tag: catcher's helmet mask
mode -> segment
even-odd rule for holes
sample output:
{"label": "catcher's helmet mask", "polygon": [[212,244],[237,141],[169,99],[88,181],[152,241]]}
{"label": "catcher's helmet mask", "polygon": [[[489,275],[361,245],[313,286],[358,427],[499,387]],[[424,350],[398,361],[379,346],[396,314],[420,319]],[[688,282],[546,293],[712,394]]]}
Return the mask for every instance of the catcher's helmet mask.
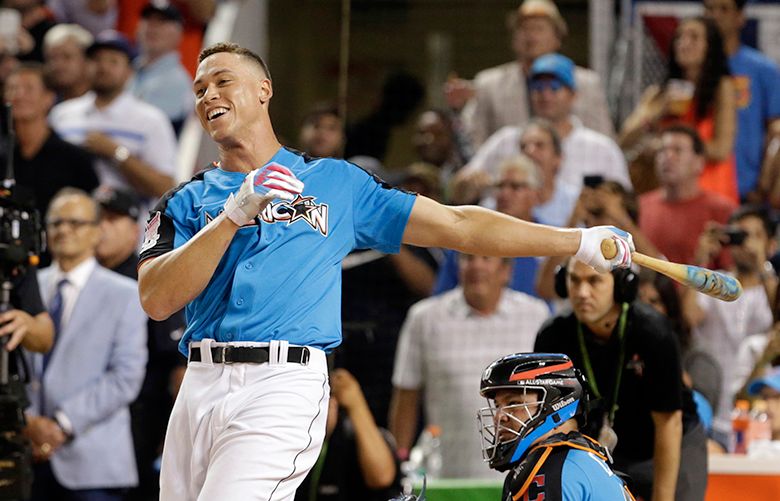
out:
{"label": "catcher's helmet mask", "polygon": [[[567,356],[559,354],[521,353],[507,356],[493,362],[483,373],[479,392],[488,400],[488,406],[478,411],[479,428],[482,438],[482,448],[483,458],[494,470],[505,471],[521,460],[526,452],[535,441],[571,418],[578,418],[582,426],[586,414],[588,401],[583,378],[579,370],[575,369]],[[520,395],[534,394],[534,399],[497,407],[495,400],[496,392],[502,389],[514,390]]]}

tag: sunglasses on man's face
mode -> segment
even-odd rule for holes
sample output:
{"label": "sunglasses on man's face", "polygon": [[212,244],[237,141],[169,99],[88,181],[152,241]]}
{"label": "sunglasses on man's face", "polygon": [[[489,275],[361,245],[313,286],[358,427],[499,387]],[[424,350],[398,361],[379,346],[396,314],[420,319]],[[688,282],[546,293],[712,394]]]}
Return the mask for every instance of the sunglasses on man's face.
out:
{"label": "sunglasses on man's face", "polygon": [[530,82],[530,88],[532,92],[541,92],[547,89],[556,92],[564,87],[563,83],[556,79],[535,79]]}

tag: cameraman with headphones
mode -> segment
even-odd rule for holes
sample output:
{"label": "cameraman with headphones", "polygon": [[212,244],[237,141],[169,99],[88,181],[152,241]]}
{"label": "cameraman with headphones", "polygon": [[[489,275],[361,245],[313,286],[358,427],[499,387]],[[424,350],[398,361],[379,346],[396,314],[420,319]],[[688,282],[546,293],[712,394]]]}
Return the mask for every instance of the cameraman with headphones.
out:
{"label": "cameraman with headphones", "polygon": [[704,498],[707,476],[706,437],[697,416],[690,392],[683,385],[679,346],[669,321],[650,307],[635,301],[639,278],[628,269],[602,274],[577,260],[570,260],[555,275],[555,288],[560,297],[570,297],[573,312],[552,318],[540,331],[535,344],[535,352],[559,352],[568,355],[576,367],[582,371],[596,400],[584,433],[595,437],[613,453],[615,469],[629,474],[631,491],[641,499],[656,501],[700,501]]}

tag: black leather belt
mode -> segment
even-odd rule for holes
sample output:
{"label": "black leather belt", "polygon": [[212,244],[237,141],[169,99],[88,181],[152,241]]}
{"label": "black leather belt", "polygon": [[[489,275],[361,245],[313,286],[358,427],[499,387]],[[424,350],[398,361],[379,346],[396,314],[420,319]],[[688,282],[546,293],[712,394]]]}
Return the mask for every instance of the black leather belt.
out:
{"label": "black leather belt", "polygon": [[[236,363],[255,363],[259,364],[268,362],[270,358],[269,347],[245,346],[228,346],[211,347],[212,361],[215,363],[223,363],[227,364]],[[287,356],[287,362],[307,365],[310,357],[310,352],[308,347],[288,347]],[[189,360],[196,362],[202,362],[200,348],[191,346]]]}

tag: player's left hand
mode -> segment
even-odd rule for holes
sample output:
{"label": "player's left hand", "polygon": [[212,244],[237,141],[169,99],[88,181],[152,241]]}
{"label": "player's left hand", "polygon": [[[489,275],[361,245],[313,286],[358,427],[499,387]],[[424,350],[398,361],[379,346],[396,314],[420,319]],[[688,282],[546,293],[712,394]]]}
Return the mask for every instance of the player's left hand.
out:
{"label": "player's left hand", "polygon": [[[631,253],[635,250],[632,235],[613,226],[598,226],[590,228],[582,229],[580,245],[578,250],[574,257],[602,273],[608,272],[616,268],[627,268],[631,266]],[[601,250],[601,242],[606,239],[612,239],[615,243],[617,250],[616,256],[609,260],[604,257]]]}
{"label": "player's left hand", "polygon": [[240,227],[251,223],[265,208],[271,201],[277,198],[288,201],[294,200],[296,196],[302,193],[304,185],[291,170],[278,164],[273,163],[260,169],[256,169],[248,173],[237,193],[230,195],[224,206],[225,213],[228,218]]}

